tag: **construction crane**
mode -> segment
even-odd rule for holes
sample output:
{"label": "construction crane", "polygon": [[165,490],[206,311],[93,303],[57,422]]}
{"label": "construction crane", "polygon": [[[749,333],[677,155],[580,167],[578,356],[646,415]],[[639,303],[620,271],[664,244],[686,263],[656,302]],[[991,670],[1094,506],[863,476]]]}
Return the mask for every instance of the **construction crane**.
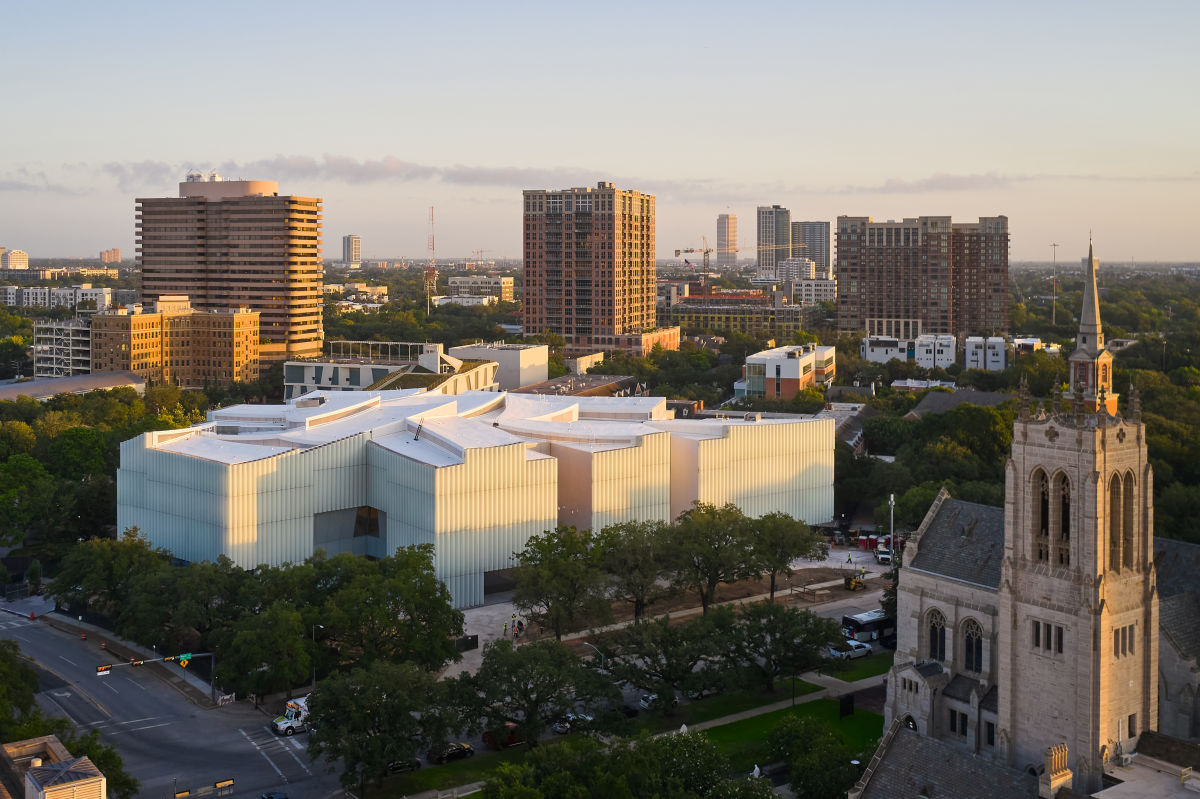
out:
{"label": "construction crane", "polygon": [[677,249],[674,251],[675,257],[679,257],[683,254],[700,252],[703,256],[703,266],[706,272],[709,268],[710,260],[710,256],[715,250],[709,247],[706,237],[702,236],[703,248],[699,249],[695,248]]}

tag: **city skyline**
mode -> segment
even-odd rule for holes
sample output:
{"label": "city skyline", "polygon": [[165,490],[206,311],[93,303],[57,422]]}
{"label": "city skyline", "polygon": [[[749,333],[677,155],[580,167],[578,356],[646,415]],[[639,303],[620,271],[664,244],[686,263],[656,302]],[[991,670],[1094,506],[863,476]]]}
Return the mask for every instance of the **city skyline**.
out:
{"label": "city skyline", "polygon": [[[436,206],[438,252],[463,256],[482,248],[489,259],[521,256],[521,190],[540,187],[633,186],[658,197],[658,256],[715,239],[718,213],[753,219],[756,206],[781,204],[797,219],[834,221],[840,214],[892,220],[934,213],[966,218],[1006,214],[1012,223],[1012,261],[1048,261],[1051,241],[1082,255],[1091,229],[1111,262],[1200,259],[1188,235],[1190,210],[1200,198],[1199,112],[1185,98],[1198,65],[1188,35],[1200,20],[1200,7],[1166,2],[1130,9],[1118,3],[1048,6],[1021,2],[997,9],[925,2],[907,6],[809,7],[757,2],[736,11],[708,4],[571,8],[535,3],[503,8],[471,3],[464,9],[347,4],[338,15],[359,37],[353,53],[330,51],[302,80],[264,83],[305,44],[333,40],[316,3],[294,3],[282,22],[271,5],[212,4],[202,18],[148,5],[78,6],[66,16],[34,4],[8,10],[10,38],[0,59],[8,79],[6,101],[24,123],[9,127],[0,175],[0,244],[39,257],[91,256],[106,247],[133,252],[135,197],[169,196],[189,169],[218,170],[231,179],[278,180],[282,193],[325,198],[327,243],[355,231],[366,243],[363,257],[427,257],[428,207]],[[586,96],[603,114],[561,116],[538,98]],[[718,99],[732,96],[744,114],[715,113]],[[802,66],[796,59],[794,32],[808,29]],[[793,108],[779,100],[803,85],[809,93]],[[747,223],[739,240],[743,257],[754,251]],[[754,110],[770,106],[772,125],[756,124]],[[723,26],[718,38],[708,26],[718,7]],[[334,108],[358,108],[353,124]]]}

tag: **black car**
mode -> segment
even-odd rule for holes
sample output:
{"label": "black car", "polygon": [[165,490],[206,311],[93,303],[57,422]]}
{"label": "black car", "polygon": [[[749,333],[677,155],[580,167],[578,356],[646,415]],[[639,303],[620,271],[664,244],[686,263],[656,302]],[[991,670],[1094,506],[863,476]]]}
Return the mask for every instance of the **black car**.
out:
{"label": "black car", "polygon": [[262,793],[260,799],[288,799],[288,796],[285,792],[278,791]]}
{"label": "black car", "polygon": [[427,758],[431,763],[440,764],[456,760],[472,757],[475,753],[470,744],[458,742],[453,742],[446,744],[443,748],[432,750],[428,753]]}
{"label": "black car", "polygon": [[395,761],[388,763],[387,768],[388,772],[392,774],[405,772],[416,771],[421,767],[421,761],[416,758],[412,758]]}

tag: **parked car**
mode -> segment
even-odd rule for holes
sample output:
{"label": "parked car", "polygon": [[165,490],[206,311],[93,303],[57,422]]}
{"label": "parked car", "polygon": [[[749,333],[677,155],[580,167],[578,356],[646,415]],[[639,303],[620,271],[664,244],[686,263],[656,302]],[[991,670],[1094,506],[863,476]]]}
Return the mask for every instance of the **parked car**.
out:
{"label": "parked car", "polygon": [[515,723],[507,721],[499,732],[494,732],[490,730],[484,732],[482,739],[485,744],[494,749],[502,749],[525,743],[524,739]]}
{"label": "parked car", "polygon": [[892,552],[889,548],[880,546],[875,551],[875,557],[878,563],[883,564],[890,564],[892,561]]}
{"label": "parked car", "polygon": [[839,659],[853,659],[867,656],[871,654],[872,650],[870,646],[862,642],[852,639],[848,639],[840,643],[831,643],[828,647],[828,653],[829,657]]}
{"label": "parked car", "polygon": [[416,758],[411,758],[388,763],[387,768],[388,772],[393,774],[414,771],[418,770],[421,766],[421,761]]}
{"label": "parked car", "polygon": [[260,799],[289,799],[286,793],[279,791],[272,791],[270,792],[266,792],[261,795]]}
{"label": "parked car", "polygon": [[431,763],[439,764],[471,757],[475,754],[474,750],[470,744],[458,742],[451,742],[440,748],[432,750],[427,754],[427,758]]}
{"label": "parked car", "polygon": [[[644,710],[659,709],[665,700],[661,699],[657,693],[650,693],[641,695],[638,702],[638,707]],[[677,703],[677,701],[673,696],[669,701],[672,707]]]}
{"label": "parked car", "polygon": [[581,711],[579,712],[569,712],[561,719],[551,725],[552,731],[558,734],[564,735],[568,733],[573,729],[580,729],[585,728],[594,721],[594,715]]}

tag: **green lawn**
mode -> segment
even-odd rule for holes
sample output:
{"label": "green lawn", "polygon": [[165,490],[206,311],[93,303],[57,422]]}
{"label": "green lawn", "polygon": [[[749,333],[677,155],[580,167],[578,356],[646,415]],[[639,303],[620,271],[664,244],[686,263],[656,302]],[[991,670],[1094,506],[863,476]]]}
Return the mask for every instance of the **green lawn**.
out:
{"label": "green lawn", "polygon": [[[667,716],[657,712],[643,713],[638,719],[637,728],[655,732],[678,727],[682,724],[694,725],[699,722],[712,720],[766,705],[792,699],[792,685],[789,679],[777,681],[775,693],[767,693],[756,690],[747,690],[720,694],[679,705],[671,715]],[[795,678],[795,697],[821,690],[821,686]]]}
{"label": "green lawn", "polygon": [[[429,790],[444,790],[487,779],[492,771],[502,762],[523,760],[529,749],[523,745],[496,752],[481,750],[473,757],[439,766],[426,766],[414,772],[386,778],[382,790],[373,786],[368,786],[367,793],[372,797],[401,797]],[[553,739],[543,739],[538,745],[553,744]]]}
{"label": "green lawn", "polygon": [[849,661],[848,666],[842,671],[830,672],[830,676],[844,681],[851,682],[868,677],[885,674],[893,665],[894,653],[889,651],[870,655],[866,657]]}
{"label": "green lawn", "polygon": [[710,738],[722,753],[730,759],[733,770],[749,771],[755,765],[764,765],[770,759],[768,740],[771,731],[789,714],[815,717],[824,722],[853,753],[871,751],[883,732],[883,716],[857,708],[852,716],[839,718],[839,702],[833,699],[820,699],[790,708],[786,708],[706,730]]}

